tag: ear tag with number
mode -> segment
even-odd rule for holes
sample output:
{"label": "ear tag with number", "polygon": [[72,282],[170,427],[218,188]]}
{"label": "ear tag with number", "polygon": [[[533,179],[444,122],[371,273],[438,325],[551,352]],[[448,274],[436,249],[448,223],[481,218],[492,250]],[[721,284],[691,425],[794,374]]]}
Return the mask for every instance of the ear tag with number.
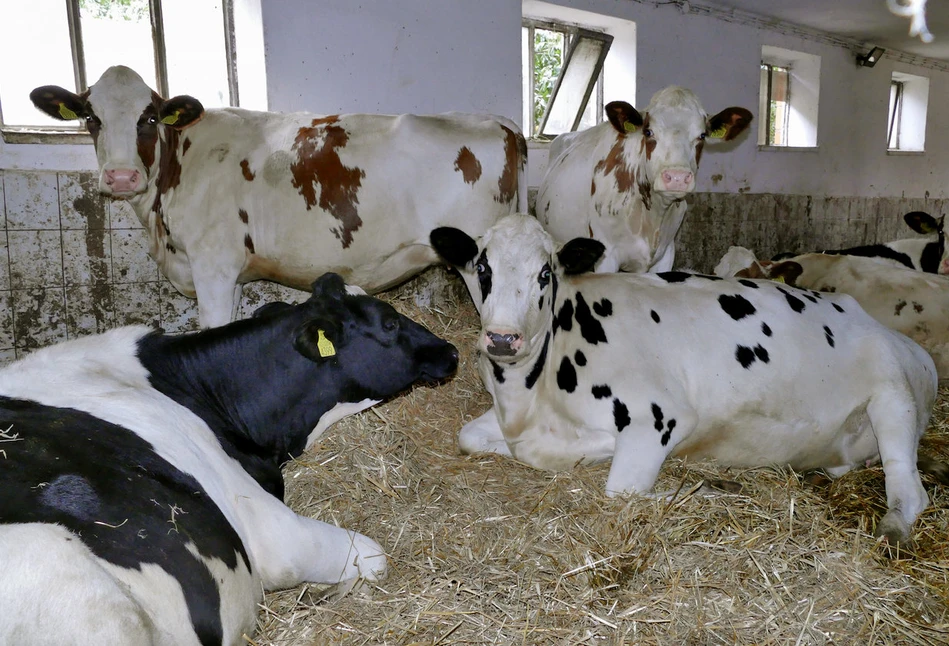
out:
{"label": "ear tag with number", "polygon": [[62,103],[59,103],[59,113],[64,119],[71,120],[79,118],[77,114]]}
{"label": "ear tag with number", "polygon": [[326,357],[333,356],[337,353],[332,342],[325,336],[324,332],[321,328],[318,332],[317,348],[321,357]]}
{"label": "ear tag with number", "polygon": [[632,133],[637,131],[638,127],[632,123],[628,121],[627,121],[625,122],[624,123],[624,130],[628,133]]}

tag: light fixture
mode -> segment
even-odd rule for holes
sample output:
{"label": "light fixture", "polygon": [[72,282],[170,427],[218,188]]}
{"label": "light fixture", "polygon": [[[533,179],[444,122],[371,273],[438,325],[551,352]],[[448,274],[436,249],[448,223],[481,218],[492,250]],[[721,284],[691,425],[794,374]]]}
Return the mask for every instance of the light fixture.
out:
{"label": "light fixture", "polygon": [[886,50],[880,47],[873,47],[865,56],[858,55],[856,61],[858,66],[873,67],[883,55]]}

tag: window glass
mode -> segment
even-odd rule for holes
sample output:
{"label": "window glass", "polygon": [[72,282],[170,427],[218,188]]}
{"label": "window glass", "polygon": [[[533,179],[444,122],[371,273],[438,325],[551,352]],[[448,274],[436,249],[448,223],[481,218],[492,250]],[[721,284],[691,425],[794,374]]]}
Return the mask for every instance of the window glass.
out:
{"label": "window glass", "polygon": [[83,50],[86,67],[86,83],[92,85],[109,66],[120,63],[135,70],[151,88],[156,88],[154,53],[148,0],[128,0],[124,2],[111,2],[107,0],[79,0]]}
{"label": "window glass", "polygon": [[206,108],[227,106],[231,104],[228,85],[223,8],[220,0],[197,2],[193,0],[162,0],[169,95],[189,94],[199,99]]}

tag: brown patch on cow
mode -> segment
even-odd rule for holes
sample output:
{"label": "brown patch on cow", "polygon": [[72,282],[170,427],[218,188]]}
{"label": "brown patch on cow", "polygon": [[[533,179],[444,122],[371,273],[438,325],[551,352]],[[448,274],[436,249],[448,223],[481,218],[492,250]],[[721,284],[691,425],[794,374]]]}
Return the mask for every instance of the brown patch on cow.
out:
{"label": "brown patch on cow", "polygon": [[592,180],[591,181],[591,196],[595,195],[596,190],[596,186],[595,179],[594,179]]}
{"label": "brown patch on cow", "polygon": [[255,178],[255,173],[250,170],[248,160],[244,158],[240,163],[242,174],[245,180],[249,181],[253,181]]}
{"label": "brown patch on cow", "polygon": [[[152,247],[153,252],[162,249],[161,239],[171,235],[171,231],[164,218],[163,212],[162,201],[165,194],[179,185],[181,173],[181,165],[178,159],[177,152],[179,137],[179,132],[173,128],[164,128],[165,138],[159,138],[160,151],[158,163],[158,176],[156,180],[157,193],[151,209],[155,214]],[[155,253],[155,259],[161,266],[161,258]]]}
{"label": "brown patch on cow", "polygon": [[505,204],[517,199],[519,173],[523,168],[526,158],[526,141],[523,136],[502,125],[501,127],[505,134],[504,150],[505,156],[505,164],[498,181],[498,195],[494,200],[499,203]]}
{"label": "brown patch on cow", "polygon": [[158,105],[153,103],[145,108],[140,118],[145,123],[139,126],[136,142],[137,152],[146,170],[146,174],[150,174],[155,160],[156,150],[156,146],[159,140],[159,132],[156,124],[148,124],[147,120],[152,117],[157,118],[158,112]]}
{"label": "brown patch on cow", "polygon": [[900,316],[902,311],[908,303],[904,300],[899,300],[895,306],[894,315],[896,316]]}
{"label": "brown patch on cow", "polygon": [[186,154],[191,145],[191,139],[186,137],[183,142],[182,147],[182,158]]}
{"label": "brown patch on cow", "polygon": [[[349,136],[343,127],[335,125],[339,119],[338,114],[313,120],[310,127],[301,127],[298,132],[291,150],[296,153],[296,158],[290,167],[293,178],[291,184],[302,194],[308,211],[315,205],[333,215],[342,225],[333,232],[341,241],[344,249],[349,247],[353,239],[353,233],[361,227],[362,221],[357,212],[358,192],[366,172],[357,167],[347,167],[342,164],[337,150],[346,147]],[[320,193],[317,199],[316,185],[320,185]]]}
{"label": "brown patch on cow", "polygon": [[253,241],[249,233],[245,234],[244,242],[245,246],[251,254],[255,253],[255,249]]}
{"label": "brown patch on cow", "polygon": [[245,224],[247,224],[249,220],[248,214],[246,210],[240,208],[238,213],[240,220]]}
{"label": "brown patch on cow", "polygon": [[467,146],[463,146],[460,150],[454,164],[454,169],[462,173],[464,183],[473,184],[481,177],[482,172],[482,168],[481,164],[474,154]]}
{"label": "brown patch on cow", "polygon": [[651,135],[646,137],[645,133],[650,127],[650,120],[648,112],[643,119],[641,145],[640,151],[641,155],[645,150],[645,156],[647,160],[651,160],[651,156],[657,145],[656,140]]}
{"label": "brown patch on cow", "polygon": [[600,172],[604,175],[613,175],[615,181],[616,187],[619,192],[629,192],[635,183],[635,170],[630,168],[625,159],[624,154],[624,149],[625,139],[621,136],[617,136],[615,142],[605,158],[601,160],[595,165],[594,172]]}
{"label": "brown patch on cow", "polygon": [[917,302],[913,301],[912,306],[914,310],[916,313],[920,313],[924,311],[924,306],[921,304]]}

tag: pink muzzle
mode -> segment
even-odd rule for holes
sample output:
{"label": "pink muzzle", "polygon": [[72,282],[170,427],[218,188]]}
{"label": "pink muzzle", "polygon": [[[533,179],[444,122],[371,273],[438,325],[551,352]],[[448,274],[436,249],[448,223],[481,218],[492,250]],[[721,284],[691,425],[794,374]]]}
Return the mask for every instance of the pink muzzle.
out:
{"label": "pink muzzle", "polygon": [[139,171],[132,169],[110,169],[104,171],[103,176],[104,193],[117,197],[130,196],[144,191],[144,184],[142,175]]}

